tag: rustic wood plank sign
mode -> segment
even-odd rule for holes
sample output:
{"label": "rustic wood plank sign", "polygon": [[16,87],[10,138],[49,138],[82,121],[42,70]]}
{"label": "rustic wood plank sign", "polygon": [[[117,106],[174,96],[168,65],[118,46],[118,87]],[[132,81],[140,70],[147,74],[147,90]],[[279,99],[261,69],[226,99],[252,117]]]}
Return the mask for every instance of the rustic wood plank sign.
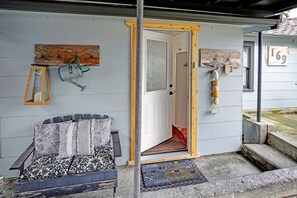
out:
{"label": "rustic wood plank sign", "polygon": [[36,44],[35,47],[35,64],[40,65],[44,65],[59,66],[64,65],[69,63],[73,57],[78,56],[80,59],[80,64],[82,65],[99,66],[100,64],[100,46],[98,45],[54,45]]}
{"label": "rustic wood plank sign", "polygon": [[200,66],[203,67],[212,67],[214,68],[226,66],[226,65],[231,66],[235,68],[237,68],[241,66],[241,55],[239,51],[231,50],[208,49],[207,49],[200,49]]}

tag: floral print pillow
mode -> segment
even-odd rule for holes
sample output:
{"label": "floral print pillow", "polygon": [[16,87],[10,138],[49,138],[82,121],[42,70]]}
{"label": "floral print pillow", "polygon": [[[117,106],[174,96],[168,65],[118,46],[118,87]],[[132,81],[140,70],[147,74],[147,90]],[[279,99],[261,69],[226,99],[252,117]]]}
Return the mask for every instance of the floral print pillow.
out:
{"label": "floral print pillow", "polygon": [[59,142],[59,125],[56,123],[51,123],[49,124],[35,124],[34,127],[34,143],[35,149],[34,153],[34,157],[33,161],[43,156],[53,154],[58,154]]}
{"label": "floral print pillow", "polygon": [[91,122],[91,130],[94,135],[94,148],[109,146],[110,146],[111,136],[111,128],[112,120],[111,118],[108,118],[104,119],[92,119]]}

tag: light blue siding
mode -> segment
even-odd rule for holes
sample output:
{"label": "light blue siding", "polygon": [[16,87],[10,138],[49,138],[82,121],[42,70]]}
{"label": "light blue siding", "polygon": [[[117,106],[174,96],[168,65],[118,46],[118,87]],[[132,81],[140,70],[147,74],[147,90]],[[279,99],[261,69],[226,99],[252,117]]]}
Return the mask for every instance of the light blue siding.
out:
{"label": "light blue siding", "polygon": [[[242,68],[235,69],[233,73],[227,75],[220,69],[219,88],[220,93],[219,102],[219,114],[210,114],[211,100],[211,79],[207,68],[199,68],[198,73],[198,112],[199,110],[198,119],[198,150],[202,156],[203,155],[235,151],[240,151],[242,131]],[[220,25],[202,24],[203,30],[199,33],[198,48],[223,49],[237,50],[242,52],[243,44],[243,33],[241,27],[226,25]]]}
{"label": "light blue siding", "polygon": [[[297,85],[294,84],[297,82],[297,42],[296,38],[274,37],[264,36],[263,41],[264,42],[262,51],[263,55],[262,65],[263,69],[262,80],[262,109],[280,108],[284,108],[297,107]],[[255,110],[257,106],[257,96],[258,74],[257,59],[258,61],[258,49],[257,38],[254,36],[245,36],[243,40],[250,41],[255,41],[255,61],[254,80],[254,84],[255,92],[244,92],[243,97],[243,108],[246,110]],[[275,45],[288,46],[289,48],[288,64],[285,66],[267,66],[267,47],[270,45]]]}
{"label": "light blue siding", "polygon": [[[130,29],[124,24],[124,18],[104,17],[43,13],[18,12],[10,11],[0,11],[0,30],[0,70],[0,139],[1,145],[0,172],[6,176],[11,176],[15,174],[7,169],[11,164],[31,142],[33,134],[32,127],[33,123],[40,123],[45,119],[60,115],[79,113],[98,113],[107,114],[113,117],[113,128],[119,130],[123,149],[123,157],[118,159],[118,164],[125,164],[129,158],[129,144],[130,134],[129,130],[130,90]],[[83,92],[68,83],[61,82],[57,74],[57,68],[50,67],[51,91],[51,101],[49,105],[43,106],[23,106],[23,98],[30,65],[34,60],[34,45],[39,43],[58,44],[85,44],[100,45],[101,63],[99,67],[92,67],[91,71],[85,74],[85,78],[79,80],[80,84],[87,85],[87,89]]]}
{"label": "light blue siding", "polygon": [[[127,18],[63,14],[41,13],[6,11],[0,11],[0,131],[0,173],[6,176],[14,176],[13,172],[7,170],[16,158],[31,142],[33,134],[32,125],[54,116],[78,113],[98,113],[107,114],[113,117],[113,129],[119,130],[123,153],[122,157],[117,160],[118,164],[126,164],[129,159],[130,147],[130,28],[126,26],[124,20]],[[242,98],[242,69],[240,68],[230,75],[226,75],[220,72],[220,113],[213,115],[209,113],[211,102],[211,86],[208,68],[198,68],[198,90],[199,119],[198,128],[199,132],[198,139],[199,151],[202,155],[219,153],[239,150],[241,144]],[[41,106],[23,106],[23,99],[29,68],[34,59],[34,45],[40,43],[47,44],[85,44],[100,45],[101,59],[101,67],[92,67],[90,72],[86,73],[84,78],[79,80],[80,84],[87,85],[87,89],[83,92],[68,83],[60,81],[57,74],[57,68],[50,68],[51,88],[51,101],[49,105]],[[203,23],[203,28],[199,33],[199,48],[227,49],[242,50],[243,36],[242,28],[237,26]]]}

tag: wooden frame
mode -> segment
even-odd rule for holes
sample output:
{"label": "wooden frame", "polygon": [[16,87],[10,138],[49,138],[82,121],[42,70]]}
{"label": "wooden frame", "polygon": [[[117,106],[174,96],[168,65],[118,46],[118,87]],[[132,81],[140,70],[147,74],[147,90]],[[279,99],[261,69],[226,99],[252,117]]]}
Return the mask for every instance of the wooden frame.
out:
{"label": "wooden frame", "polygon": [[[28,77],[24,99],[24,105],[44,105],[49,103],[50,99],[50,85],[49,72],[47,67],[36,66],[32,66],[31,65],[30,70]],[[42,71],[41,94],[41,101],[39,102],[34,102],[34,94],[32,97],[33,99],[33,101],[27,100],[29,95],[30,88],[32,75],[34,70],[40,70]],[[47,98],[45,97],[46,85],[47,87]],[[33,92],[32,94],[34,93],[34,89]]]}
{"label": "wooden frame", "polygon": [[[190,110],[190,147],[189,151],[191,156],[185,157],[182,159],[199,157],[200,156],[197,150],[197,140],[198,134],[197,127],[198,117],[197,113],[198,93],[197,86],[198,80],[198,76],[197,72],[198,68],[198,32],[201,28],[201,26],[197,24],[182,24],[159,22],[143,22],[143,28],[148,29],[170,30],[185,31],[191,31],[191,72],[190,93],[191,97]],[[126,20],[126,25],[131,28],[131,88],[131,92],[130,127],[130,161],[128,162],[129,166],[134,164],[135,154],[134,148],[135,142],[135,125],[136,103],[136,20]],[[159,159],[161,160],[153,160],[156,161],[165,161],[170,159]],[[151,161],[142,161],[142,163],[151,163]],[[175,158],[169,158],[174,161]],[[180,156],[175,159],[180,159]]]}

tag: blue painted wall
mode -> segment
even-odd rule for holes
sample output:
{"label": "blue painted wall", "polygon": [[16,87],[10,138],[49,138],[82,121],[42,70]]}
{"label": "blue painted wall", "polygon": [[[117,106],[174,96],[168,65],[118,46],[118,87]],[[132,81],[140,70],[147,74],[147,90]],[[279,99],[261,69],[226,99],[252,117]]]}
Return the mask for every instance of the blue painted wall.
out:
{"label": "blue painted wall", "polygon": [[[124,156],[118,159],[118,164],[126,164],[129,159],[130,145],[130,41],[130,29],[124,23],[125,18],[114,17],[60,14],[7,11],[1,10],[0,15],[0,128],[0,173],[6,176],[14,176],[15,172],[7,171],[9,167],[31,142],[33,134],[32,127],[33,123],[40,123],[45,119],[59,115],[79,113],[98,113],[107,114],[114,118],[113,128],[119,130]],[[87,85],[87,89],[83,92],[68,83],[61,82],[57,74],[57,68],[50,68],[51,90],[52,98],[50,104],[45,106],[23,106],[23,99],[29,68],[34,59],[34,45],[39,43],[46,44],[84,44],[101,45],[101,66],[92,68],[79,83]],[[239,150],[241,143],[242,101],[242,70],[238,69],[230,75],[221,75],[220,89],[221,93],[220,102],[220,113],[213,115],[208,113],[211,104],[210,95],[211,91],[210,78],[206,68],[199,68],[199,94],[198,98],[199,110],[198,143],[199,151],[202,155],[234,151]],[[242,50],[243,36],[242,28],[237,26],[213,24],[202,24],[204,29],[199,32],[199,48],[231,49]]]}
{"label": "blue painted wall", "polygon": [[[280,37],[275,37],[264,35],[263,39],[262,54],[263,59],[262,60],[263,73],[262,78],[262,109],[272,109],[297,107],[297,85],[294,84],[297,82],[297,38],[291,37],[292,38]],[[254,80],[254,84],[255,92],[244,92],[243,97],[243,108],[246,110],[255,110],[257,107],[257,99],[258,67],[258,45],[256,36],[251,35],[243,37],[245,41],[255,41],[255,59]],[[267,46],[272,45],[288,46],[289,48],[288,64],[285,66],[267,66]]]}

